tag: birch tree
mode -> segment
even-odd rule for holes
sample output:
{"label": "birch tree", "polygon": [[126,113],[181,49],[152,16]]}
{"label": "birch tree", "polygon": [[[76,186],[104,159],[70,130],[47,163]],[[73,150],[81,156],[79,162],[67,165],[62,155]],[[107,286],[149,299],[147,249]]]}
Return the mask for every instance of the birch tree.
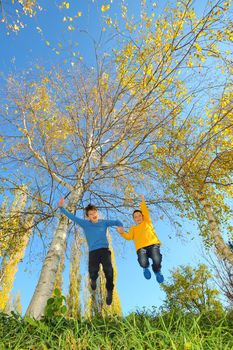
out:
{"label": "birch tree", "polygon": [[217,99],[208,103],[208,107],[206,107],[206,113],[198,118],[190,115],[180,121],[175,128],[171,126],[165,129],[162,136],[163,140],[159,146],[154,148],[153,154],[154,160],[148,161],[147,168],[154,167],[156,174],[166,186],[166,192],[167,200],[173,201],[175,207],[179,212],[181,218],[186,218],[197,222],[204,242],[207,248],[214,245],[218,255],[232,264],[233,262],[233,254],[227,242],[232,239],[232,195],[232,132],[233,128],[232,109],[232,94],[230,91],[230,81],[224,87],[222,95]]}

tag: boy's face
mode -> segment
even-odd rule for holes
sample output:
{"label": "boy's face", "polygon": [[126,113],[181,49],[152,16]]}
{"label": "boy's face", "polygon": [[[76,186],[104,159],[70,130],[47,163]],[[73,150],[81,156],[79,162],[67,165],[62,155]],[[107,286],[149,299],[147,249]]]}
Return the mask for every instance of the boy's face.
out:
{"label": "boy's face", "polygon": [[134,220],[136,223],[137,224],[139,224],[143,222],[144,220],[143,214],[139,212],[135,212],[133,216]]}
{"label": "boy's face", "polygon": [[95,223],[97,223],[99,218],[99,215],[97,210],[89,210],[87,214],[88,219],[92,222]]}

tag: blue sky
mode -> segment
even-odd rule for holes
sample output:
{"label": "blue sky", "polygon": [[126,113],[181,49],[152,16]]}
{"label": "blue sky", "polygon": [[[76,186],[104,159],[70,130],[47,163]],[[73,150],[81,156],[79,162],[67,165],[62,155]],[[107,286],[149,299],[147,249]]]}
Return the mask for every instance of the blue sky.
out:
{"label": "blue sky", "polygon": [[[67,51],[60,50],[60,55],[53,52],[52,47],[59,48],[58,43],[62,43],[63,47],[69,46],[69,41],[78,42],[78,57],[82,56],[88,65],[94,64],[94,51],[91,41],[86,34],[75,31],[66,31],[67,23],[62,21],[64,17],[71,16],[80,11],[83,15],[77,19],[79,26],[98,38],[100,34],[101,22],[99,18],[101,5],[107,5],[110,1],[98,1],[86,0],[76,1],[72,0],[70,4],[70,10],[59,10],[53,1],[45,1],[41,3],[44,10],[33,18],[24,18],[28,26],[17,34],[12,33],[8,36],[5,27],[1,24],[1,35],[0,39],[1,45],[0,59],[1,65],[1,75],[6,76],[12,72],[18,72],[32,68],[32,75],[36,65],[43,66],[47,69],[55,64],[62,64],[67,56]],[[126,314],[137,309],[148,308],[161,305],[164,298],[164,295],[154,277],[150,281],[145,280],[142,274],[142,270],[138,264],[133,242],[122,241],[118,238],[113,240],[115,250],[118,273],[117,286],[121,301],[123,313]],[[169,225],[159,221],[153,216],[156,231],[162,243],[161,251],[163,255],[162,270],[167,281],[170,270],[182,264],[190,264],[197,265],[201,259],[201,242],[198,236],[195,226],[189,227],[195,235],[181,239],[176,237]],[[13,290],[13,294],[20,290],[23,308],[24,312],[28,305],[38,279],[42,262],[37,259],[28,266],[30,246],[29,245],[24,261],[20,264]],[[131,0],[128,3],[130,11],[134,11],[135,15],[139,16],[139,1]],[[112,2],[109,14],[118,13],[116,0]],[[112,228],[111,233],[114,238],[118,235]],[[67,281],[68,267],[67,267],[64,280]],[[110,217],[114,219],[114,211]],[[42,29],[42,35],[38,28]]]}
{"label": "blue sky", "polygon": [[[75,47],[81,54],[89,65],[94,63],[94,54],[93,47],[89,34],[97,39],[101,34],[101,30],[103,23],[100,16],[103,14],[100,9],[102,4],[110,3],[110,1],[102,1],[82,0],[78,1],[70,1],[70,9],[59,9],[58,5],[63,1],[40,1],[44,10],[37,13],[36,17],[30,18],[23,17],[27,27],[23,29],[17,34],[11,33],[7,35],[8,30],[1,24],[1,64],[3,72],[8,72],[15,69],[26,69],[33,66],[37,63],[47,67],[63,61],[66,55],[71,42],[79,45]],[[119,2],[116,1],[111,4],[110,10],[105,13],[111,15],[119,12]],[[58,43],[62,43],[63,48],[58,56],[54,53],[53,48],[59,48]],[[138,4],[136,7],[134,0],[128,1],[129,9],[135,6],[135,10],[138,11]],[[81,12],[81,16],[71,22],[67,18],[76,16],[78,12]],[[67,30],[68,25],[72,25],[78,30]],[[68,21],[63,21],[65,16]],[[88,31],[87,35],[84,31]]]}

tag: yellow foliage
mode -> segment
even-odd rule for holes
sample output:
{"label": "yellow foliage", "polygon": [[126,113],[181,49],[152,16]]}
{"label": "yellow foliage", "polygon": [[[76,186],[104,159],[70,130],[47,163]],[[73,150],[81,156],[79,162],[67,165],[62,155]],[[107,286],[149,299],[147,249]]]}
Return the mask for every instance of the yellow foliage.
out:
{"label": "yellow foliage", "polygon": [[[30,107],[35,111],[45,111],[49,108],[51,107],[52,103],[48,94],[45,86],[43,86],[45,85],[37,87],[35,93],[31,96],[31,100]],[[43,81],[44,84],[48,78],[44,78]]]}
{"label": "yellow foliage", "polygon": [[191,57],[190,56],[187,62],[186,60],[186,63],[187,67],[192,68],[193,66],[193,62]]}
{"label": "yellow foliage", "polygon": [[0,235],[0,239],[2,234],[7,233],[8,241],[4,247],[5,251],[3,255],[3,259],[1,268],[0,291],[0,310],[4,310],[8,300],[10,292],[12,288],[15,276],[18,269],[18,264],[23,257],[31,233],[31,229],[29,229],[32,225],[33,220],[33,216],[29,216],[26,220],[23,227],[20,221],[20,214],[26,204],[26,197],[24,191],[20,194],[16,194],[12,205],[10,217],[7,218],[10,220],[5,220],[5,224],[3,228],[1,228]]}
{"label": "yellow foliage", "polygon": [[108,5],[102,5],[101,7],[101,11],[104,12],[108,11],[110,7],[109,3]]}

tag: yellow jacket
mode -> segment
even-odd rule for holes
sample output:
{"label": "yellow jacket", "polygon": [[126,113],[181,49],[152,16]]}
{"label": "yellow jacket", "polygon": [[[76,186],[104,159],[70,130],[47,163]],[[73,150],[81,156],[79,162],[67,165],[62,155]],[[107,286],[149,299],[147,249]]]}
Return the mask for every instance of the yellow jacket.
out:
{"label": "yellow jacket", "polygon": [[144,200],[140,204],[140,208],[143,214],[144,218],[143,222],[141,224],[135,225],[134,225],[130,228],[128,233],[124,231],[124,233],[120,235],[127,240],[134,240],[136,251],[141,248],[149,246],[153,244],[160,244],[160,242],[155,232],[150,216],[148,209]]}

